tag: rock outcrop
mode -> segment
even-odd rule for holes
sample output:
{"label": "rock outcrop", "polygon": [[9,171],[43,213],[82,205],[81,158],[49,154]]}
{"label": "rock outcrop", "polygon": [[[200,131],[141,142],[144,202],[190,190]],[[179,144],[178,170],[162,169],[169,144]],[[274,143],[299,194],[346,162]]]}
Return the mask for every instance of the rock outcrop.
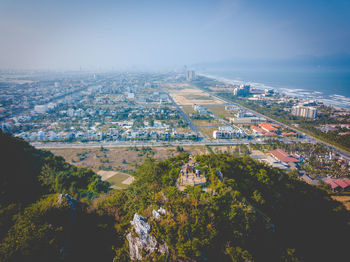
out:
{"label": "rock outcrop", "polygon": [[[142,254],[143,250],[147,256],[156,251],[162,254],[168,253],[168,248],[166,244],[159,244],[154,236],[150,235],[151,230],[151,226],[147,223],[147,219],[143,217],[136,213],[135,213],[132,221],[130,222],[133,226],[132,230],[126,237],[129,243],[129,247],[130,257],[131,260],[143,260]],[[165,214],[166,212],[162,207],[158,211],[154,210],[152,213],[155,219],[159,220],[162,214]]]}
{"label": "rock outcrop", "polygon": [[166,213],[165,208],[164,210],[161,206],[158,210],[153,210],[152,213],[153,217],[157,220],[159,220],[161,217],[161,215],[165,215]]}

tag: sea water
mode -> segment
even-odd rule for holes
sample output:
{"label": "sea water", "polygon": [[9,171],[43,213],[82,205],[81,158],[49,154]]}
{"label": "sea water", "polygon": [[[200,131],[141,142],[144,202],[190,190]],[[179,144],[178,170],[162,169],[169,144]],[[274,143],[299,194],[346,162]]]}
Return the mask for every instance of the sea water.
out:
{"label": "sea water", "polygon": [[272,88],[282,93],[306,99],[314,99],[334,106],[350,108],[350,70],[311,68],[302,68],[296,69],[246,69],[242,70],[236,69],[219,69],[201,70],[200,72],[204,74],[209,75],[221,80],[226,80],[235,83],[247,83],[254,87],[263,88]]}

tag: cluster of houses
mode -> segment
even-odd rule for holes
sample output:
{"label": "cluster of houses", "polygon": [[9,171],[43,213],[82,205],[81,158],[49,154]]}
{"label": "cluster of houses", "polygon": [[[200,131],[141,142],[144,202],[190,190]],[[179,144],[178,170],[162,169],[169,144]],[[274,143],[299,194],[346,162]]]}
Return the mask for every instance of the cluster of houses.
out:
{"label": "cluster of houses", "polygon": [[87,141],[87,140],[91,141],[114,140],[118,139],[118,133],[110,132],[106,133],[102,132],[97,132],[93,130],[81,131],[62,132],[46,131],[40,130],[37,132],[23,132],[15,135],[17,136],[31,142],[36,141],[69,141],[76,140]]}
{"label": "cluster of houses", "polygon": [[36,132],[23,132],[16,134],[16,136],[32,142],[35,141],[53,141],[51,142],[60,141],[62,142],[67,141],[115,141],[119,140],[123,141],[130,140],[172,140],[170,139],[181,140],[185,139],[190,140],[195,140],[198,138],[197,134],[190,131],[186,132],[178,132],[176,129],[168,127],[170,126],[159,121],[155,121],[152,124],[148,121],[144,121],[144,127],[140,128],[134,128],[133,126],[134,120],[124,120],[126,121],[115,122],[111,123],[117,127],[110,127],[107,132],[98,131],[97,128],[98,124],[84,131],[76,130],[72,130],[68,132],[63,131],[59,132],[40,130]]}
{"label": "cluster of houses", "polygon": [[171,129],[159,130],[151,130],[143,128],[139,129],[135,129],[129,130],[120,135],[120,140],[166,140],[164,141],[171,140],[184,140],[182,139],[191,140],[195,140],[199,137],[198,136],[197,134],[190,131],[186,132],[178,132],[174,129],[170,130]]}
{"label": "cluster of houses", "polygon": [[[274,167],[278,167],[287,171],[298,170],[299,168],[299,164],[301,160],[300,156],[287,153],[287,152],[281,149],[276,149],[271,151],[270,151],[268,156],[264,155],[263,157],[260,157],[260,161],[265,162]],[[309,175],[304,171],[299,171],[300,178],[307,183],[313,185],[318,186],[321,184],[320,181],[321,180],[330,186],[331,191],[336,192],[350,191],[350,179],[345,177],[341,178],[332,178],[328,177],[324,178],[316,177]]]}
{"label": "cluster of houses", "polygon": [[267,136],[267,137],[283,135],[281,136],[294,136],[297,134],[294,132],[283,132],[280,126],[276,124],[265,122],[257,125],[253,125],[250,127],[252,131],[253,135],[258,136]]}
{"label": "cluster of houses", "polygon": [[[342,129],[350,129],[350,124],[326,124],[318,126],[315,128],[317,129],[324,133],[333,132],[337,132]],[[337,134],[342,135],[349,135],[350,133],[350,131],[346,131],[344,132],[340,132]]]}

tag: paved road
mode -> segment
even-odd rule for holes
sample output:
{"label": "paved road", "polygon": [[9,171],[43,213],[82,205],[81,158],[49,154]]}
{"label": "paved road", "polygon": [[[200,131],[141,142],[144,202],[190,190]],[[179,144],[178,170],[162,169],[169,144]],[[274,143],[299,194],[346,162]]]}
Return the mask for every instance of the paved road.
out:
{"label": "paved road", "polygon": [[[128,147],[139,146],[137,147],[146,146],[154,146],[158,147],[165,146],[203,146],[207,145],[214,146],[232,145],[247,144],[255,143],[260,144],[265,144],[268,138],[264,139],[259,138],[257,139],[230,139],[224,140],[190,141],[174,141],[170,142],[162,141],[124,141],[102,142],[96,142],[82,143],[78,142],[74,143],[50,142],[49,143],[41,142],[31,142],[32,145],[38,148],[89,148],[102,147]],[[286,143],[291,143],[296,141],[296,139],[290,138],[280,138],[280,140]]]}
{"label": "paved road", "polygon": [[197,133],[200,139],[200,140],[204,141],[208,141],[198,129],[196,125],[194,125],[194,124],[188,116],[177,103],[173,98],[169,92],[168,95],[173,103],[177,109],[177,110],[182,117],[188,125],[193,132]]}

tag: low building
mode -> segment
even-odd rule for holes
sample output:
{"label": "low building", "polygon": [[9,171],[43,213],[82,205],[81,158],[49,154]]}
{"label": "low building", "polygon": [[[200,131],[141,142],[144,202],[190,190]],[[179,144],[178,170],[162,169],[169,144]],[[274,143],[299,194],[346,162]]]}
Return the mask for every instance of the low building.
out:
{"label": "low building", "polygon": [[[259,127],[254,125],[250,127],[252,131],[255,136],[278,136],[279,129],[277,129],[271,126],[261,126],[261,124],[259,124]],[[265,124],[270,124],[268,123],[262,123]],[[274,131],[276,132],[273,132]]]}
{"label": "low building", "polygon": [[277,160],[283,163],[298,163],[299,161],[298,157],[294,155],[292,155],[288,153],[281,149],[277,149],[270,152],[270,155]]}
{"label": "low building", "polygon": [[280,126],[276,124],[269,123],[265,122],[267,123],[261,123],[260,122],[259,127],[267,132],[273,132],[275,133],[279,132],[280,128]]}
{"label": "low building", "polygon": [[229,126],[225,126],[223,127],[219,127],[219,130],[217,130],[213,131],[213,138],[216,139],[227,139],[243,137],[245,136],[243,132],[239,129],[235,129]]}
{"label": "low building", "polygon": [[262,118],[256,117],[244,117],[242,118],[231,118],[229,119],[230,123],[235,124],[250,124],[257,123],[255,124],[260,123],[265,121],[267,120]]}
{"label": "low building", "polygon": [[226,111],[229,111],[238,110],[238,107],[234,105],[226,105],[225,108]]}
{"label": "low building", "polygon": [[323,181],[330,186],[331,190],[331,191],[335,192],[336,191],[340,191],[341,189],[342,188],[331,179],[327,179]]}
{"label": "low building", "polygon": [[286,136],[295,136],[298,135],[294,132],[282,132],[281,135]]}
{"label": "low building", "polygon": [[194,111],[195,111],[199,114],[208,114],[208,110],[200,105],[195,104],[193,105]]}
{"label": "low building", "polygon": [[44,113],[48,111],[48,109],[47,105],[36,105],[34,108],[34,110],[35,112],[40,114]]}
{"label": "low building", "polygon": [[311,185],[315,185],[316,186],[320,185],[320,182],[319,181],[312,178],[306,174],[304,174],[300,176],[301,179],[307,183]]}

